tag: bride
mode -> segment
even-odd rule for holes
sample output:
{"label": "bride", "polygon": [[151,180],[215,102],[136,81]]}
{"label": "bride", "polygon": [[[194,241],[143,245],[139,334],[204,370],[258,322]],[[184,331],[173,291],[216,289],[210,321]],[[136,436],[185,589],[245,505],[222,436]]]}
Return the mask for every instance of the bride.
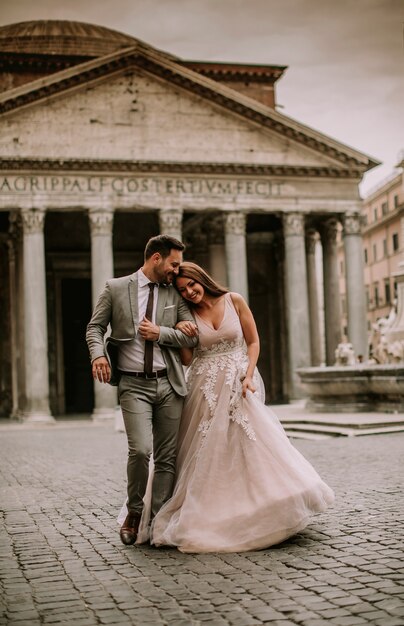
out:
{"label": "bride", "polygon": [[[199,265],[184,261],[175,280],[175,287],[192,308],[199,331],[199,344],[194,350],[182,348],[182,362],[189,366],[187,377],[188,392],[183,409],[178,444],[175,488],[171,499],[163,505],[150,525],[149,482],[137,543],[148,541],[157,546],[165,545],[176,546],[181,552],[235,552],[260,549],[279,543],[301,530],[307,525],[312,514],[322,511],[333,502],[334,494],[309,463],[289,441],[277,417],[264,403],[263,383],[256,368],[259,351],[259,340],[254,318],[244,299],[238,294],[229,292],[218,284]],[[193,331],[182,321],[177,327],[187,334]]]}

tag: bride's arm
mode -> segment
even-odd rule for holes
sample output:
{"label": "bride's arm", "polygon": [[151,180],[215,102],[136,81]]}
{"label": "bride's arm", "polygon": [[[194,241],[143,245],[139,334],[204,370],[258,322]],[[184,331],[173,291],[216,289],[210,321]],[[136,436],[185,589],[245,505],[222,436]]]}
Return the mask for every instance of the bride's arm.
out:
{"label": "bride's arm", "polygon": [[255,321],[251,311],[243,297],[239,294],[235,293],[231,293],[231,297],[239,317],[244,337],[247,347],[247,354],[249,363],[243,383],[243,396],[245,397],[247,389],[251,390],[253,392],[257,390],[253,383],[252,379],[259,355],[260,345],[258,333]]}
{"label": "bride's arm", "polygon": [[[197,336],[197,327],[195,324],[188,321],[181,321],[176,324],[175,328],[180,331],[189,336]],[[193,356],[193,348],[189,347],[182,347],[180,350],[180,357],[182,365],[187,366],[192,362]]]}
{"label": "bride's arm", "polygon": [[180,351],[180,356],[182,365],[187,366],[192,362],[193,356],[193,349],[191,348],[181,348]]}

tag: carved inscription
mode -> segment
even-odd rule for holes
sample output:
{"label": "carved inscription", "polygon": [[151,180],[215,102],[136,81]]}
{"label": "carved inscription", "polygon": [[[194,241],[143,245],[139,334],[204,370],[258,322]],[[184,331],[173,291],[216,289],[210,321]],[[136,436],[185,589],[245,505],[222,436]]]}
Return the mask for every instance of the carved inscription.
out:
{"label": "carved inscription", "polygon": [[257,196],[262,198],[282,195],[282,184],[266,179],[245,179],[203,178],[197,179],[181,177],[162,177],[96,176],[14,175],[0,176],[0,194],[53,194],[57,195],[86,194],[145,195],[149,194],[185,196],[228,196],[232,197],[243,196]]}

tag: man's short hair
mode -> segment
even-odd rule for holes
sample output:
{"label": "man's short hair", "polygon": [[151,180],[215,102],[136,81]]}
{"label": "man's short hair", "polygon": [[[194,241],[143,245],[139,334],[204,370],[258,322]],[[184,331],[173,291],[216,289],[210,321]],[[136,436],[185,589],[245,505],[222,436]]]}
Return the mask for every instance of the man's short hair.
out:
{"label": "man's short hair", "polygon": [[144,256],[145,260],[149,259],[152,255],[159,252],[163,259],[168,257],[170,254],[172,249],[183,251],[185,250],[185,246],[182,242],[175,238],[171,236],[162,234],[151,238],[147,243],[145,249]]}

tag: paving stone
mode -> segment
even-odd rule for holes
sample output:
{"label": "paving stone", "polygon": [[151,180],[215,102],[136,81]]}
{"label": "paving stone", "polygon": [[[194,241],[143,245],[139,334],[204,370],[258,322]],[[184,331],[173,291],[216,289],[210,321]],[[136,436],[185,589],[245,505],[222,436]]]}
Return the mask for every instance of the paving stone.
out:
{"label": "paving stone", "polygon": [[283,544],[266,550],[237,554],[183,555],[173,548],[155,549],[149,546],[125,547],[120,543],[116,516],[124,499],[126,443],[124,435],[115,433],[112,427],[97,428],[73,422],[63,428],[11,428],[0,426],[4,450],[0,457],[0,495],[4,512],[3,528],[0,532],[0,601],[9,611],[0,614],[0,625],[35,626],[41,624],[85,626],[100,624],[118,624],[125,626],[253,626],[258,623],[276,626],[361,626],[402,626],[404,618],[404,574],[401,563],[401,530],[404,526],[404,508],[401,498],[401,462],[404,434],[294,442],[336,492],[338,498],[333,508],[315,518],[306,529]]}
{"label": "paving stone", "polygon": [[337,626],[354,626],[362,624],[366,624],[367,622],[366,620],[360,617],[356,616],[350,616],[348,617],[338,617],[330,619],[330,623],[334,624]]}

